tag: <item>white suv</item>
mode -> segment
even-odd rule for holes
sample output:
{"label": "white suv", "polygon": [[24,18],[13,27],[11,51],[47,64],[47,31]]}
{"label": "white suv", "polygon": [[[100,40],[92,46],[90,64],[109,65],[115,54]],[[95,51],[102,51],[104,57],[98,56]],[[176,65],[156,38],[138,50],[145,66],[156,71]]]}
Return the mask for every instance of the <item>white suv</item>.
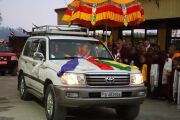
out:
{"label": "white suv", "polygon": [[[121,119],[130,120],[135,119],[139,112],[140,105],[144,100],[146,96],[146,89],[143,84],[142,76],[139,70],[135,66],[130,66],[115,62],[113,57],[106,47],[98,40],[91,38],[78,36],[80,35],[84,35],[83,32],[71,32],[66,29],[62,32],[62,28],[55,26],[59,30],[50,29],[50,26],[38,27],[40,28],[33,29],[34,36],[28,38],[19,60],[18,71],[18,89],[19,89],[21,98],[24,100],[28,99],[31,94],[39,98],[45,102],[45,107],[46,115],[48,120],[64,120],[66,116],[67,110],[68,108],[77,107],[83,107],[104,106],[111,107],[115,108],[118,114]],[[44,31],[44,27],[46,28]]]}

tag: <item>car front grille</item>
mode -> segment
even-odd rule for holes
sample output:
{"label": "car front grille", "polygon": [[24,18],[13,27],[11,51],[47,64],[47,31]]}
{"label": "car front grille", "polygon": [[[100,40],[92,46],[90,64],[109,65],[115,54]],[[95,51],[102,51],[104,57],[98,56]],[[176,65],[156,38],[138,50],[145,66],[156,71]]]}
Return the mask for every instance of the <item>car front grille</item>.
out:
{"label": "car front grille", "polygon": [[87,85],[92,86],[116,86],[129,85],[130,79],[130,75],[128,73],[116,74],[94,74],[90,73],[92,74],[86,74],[86,77]]}

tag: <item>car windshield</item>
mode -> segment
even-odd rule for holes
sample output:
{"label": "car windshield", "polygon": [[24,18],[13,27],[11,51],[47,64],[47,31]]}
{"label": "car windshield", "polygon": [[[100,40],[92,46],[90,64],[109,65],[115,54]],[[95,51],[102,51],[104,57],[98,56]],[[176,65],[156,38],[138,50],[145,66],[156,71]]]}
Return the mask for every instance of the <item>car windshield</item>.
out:
{"label": "car windshield", "polygon": [[4,44],[0,44],[0,52],[9,52],[9,47],[8,46]]}
{"label": "car windshield", "polygon": [[50,40],[50,49],[49,54],[50,60],[68,59],[72,59],[76,57],[82,57],[87,58],[91,56],[95,58],[110,60],[113,60],[113,58],[112,56],[107,49],[100,41],[96,41],[80,40],[68,40],[62,39],[64,40],[56,39],[54,40]]}

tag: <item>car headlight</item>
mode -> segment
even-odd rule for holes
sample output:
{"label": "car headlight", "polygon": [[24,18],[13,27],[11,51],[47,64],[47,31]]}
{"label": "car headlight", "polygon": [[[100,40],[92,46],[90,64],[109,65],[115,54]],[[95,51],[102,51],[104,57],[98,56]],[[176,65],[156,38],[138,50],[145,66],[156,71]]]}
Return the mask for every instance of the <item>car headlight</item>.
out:
{"label": "car headlight", "polygon": [[72,73],[64,73],[60,78],[61,82],[66,85],[85,85],[85,78],[84,74]]}
{"label": "car headlight", "polygon": [[17,60],[17,57],[15,56],[11,56],[11,60]]}
{"label": "car headlight", "polygon": [[130,77],[130,84],[133,85],[144,85],[143,81],[143,77],[142,74],[131,74]]}

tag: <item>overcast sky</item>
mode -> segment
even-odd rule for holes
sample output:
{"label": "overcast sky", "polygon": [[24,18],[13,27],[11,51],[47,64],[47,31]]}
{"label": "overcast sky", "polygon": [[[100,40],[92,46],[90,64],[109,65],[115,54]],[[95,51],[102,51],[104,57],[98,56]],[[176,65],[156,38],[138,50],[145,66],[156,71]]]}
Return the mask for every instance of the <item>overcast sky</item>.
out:
{"label": "overcast sky", "polygon": [[40,25],[56,25],[57,23],[57,15],[54,10],[54,9],[59,8],[66,7],[67,5],[65,1],[67,1],[67,3],[69,3],[73,0],[0,0],[0,11],[2,15],[3,20],[1,25],[0,26],[7,26],[15,28],[20,27],[21,27],[27,30],[31,30],[32,26],[33,27],[32,23],[33,23],[39,26]]}

